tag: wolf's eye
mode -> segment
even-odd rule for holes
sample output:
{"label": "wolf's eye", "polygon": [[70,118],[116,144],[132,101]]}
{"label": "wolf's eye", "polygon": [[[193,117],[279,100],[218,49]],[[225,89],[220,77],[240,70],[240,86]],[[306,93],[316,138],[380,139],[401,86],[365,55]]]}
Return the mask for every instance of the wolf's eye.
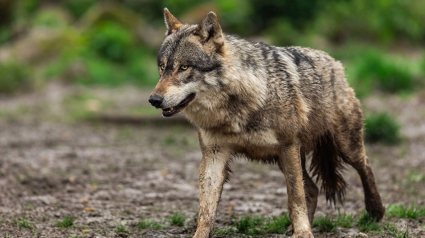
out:
{"label": "wolf's eye", "polygon": [[161,71],[165,70],[165,66],[166,65],[162,64],[159,66]]}
{"label": "wolf's eye", "polygon": [[187,65],[182,65],[181,67],[180,65],[179,71],[185,71],[189,68],[188,67]]}

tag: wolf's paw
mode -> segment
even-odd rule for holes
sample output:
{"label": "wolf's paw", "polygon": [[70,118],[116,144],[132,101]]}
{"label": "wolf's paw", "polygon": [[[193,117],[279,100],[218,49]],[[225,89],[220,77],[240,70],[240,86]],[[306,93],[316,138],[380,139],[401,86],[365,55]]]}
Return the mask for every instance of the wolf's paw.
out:
{"label": "wolf's paw", "polygon": [[366,206],[366,209],[369,214],[374,218],[375,218],[375,220],[379,222],[383,217],[385,213],[385,207],[381,204],[373,206]]}
{"label": "wolf's paw", "polygon": [[294,232],[293,236],[291,237],[294,238],[314,238],[314,237],[311,231],[304,231],[300,232]]}
{"label": "wolf's paw", "polygon": [[197,230],[194,236],[192,237],[195,238],[207,238],[212,237],[209,235],[211,235],[209,231],[203,230]]}

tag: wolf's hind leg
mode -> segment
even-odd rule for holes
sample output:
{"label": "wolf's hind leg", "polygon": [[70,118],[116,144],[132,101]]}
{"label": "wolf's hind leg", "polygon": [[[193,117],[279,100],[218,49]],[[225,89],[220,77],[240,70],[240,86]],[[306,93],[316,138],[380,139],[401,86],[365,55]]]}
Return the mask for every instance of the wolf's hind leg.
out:
{"label": "wolf's hind leg", "polygon": [[355,168],[359,175],[361,179],[363,187],[365,200],[365,204],[367,212],[379,222],[383,217],[385,212],[385,208],[382,203],[381,198],[376,185],[375,180],[369,160],[367,156],[363,153],[359,155],[358,154],[357,158],[353,158],[347,162]]}
{"label": "wolf's hind leg", "polygon": [[[359,107],[350,117],[351,120],[345,120],[345,123],[341,123],[341,126],[337,135],[339,147],[343,155],[343,160],[354,168],[356,169],[361,179],[364,192],[365,204],[367,212],[379,222],[383,217],[385,212],[385,208],[382,203],[381,198],[376,185],[374,175],[368,158],[366,155],[363,136],[363,117]],[[347,130],[344,128],[350,128]]]}
{"label": "wolf's hind leg", "polygon": [[317,186],[311,178],[306,169],[306,164],[305,166],[306,161],[304,151],[301,150],[302,167],[303,171],[303,175],[304,187],[307,205],[308,211],[308,216],[311,226],[313,221],[315,212],[317,205],[319,190]]}

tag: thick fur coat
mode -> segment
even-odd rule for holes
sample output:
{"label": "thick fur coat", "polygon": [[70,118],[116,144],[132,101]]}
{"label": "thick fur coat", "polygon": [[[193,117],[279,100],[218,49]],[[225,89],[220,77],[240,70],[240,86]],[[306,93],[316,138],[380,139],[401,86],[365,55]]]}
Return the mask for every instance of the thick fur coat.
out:
{"label": "thick fur coat", "polygon": [[[341,172],[344,163],[350,164],[358,171],[363,184],[367,211],[379,221],[385,212],[365,150],[363,139],[363,117],[359,102],[346,80],[343,65],[322,51],[298,47],[276,47],[261,43],[253,43],[232,35],[223,34],[215,12],[211,12],[197,25],[182,24],[165,8],[165,15],[167,30],[165,39],[158,53],[158,63],[160,79],[149,100],[154,106],[163,110],[163,115],[167,117],[182,112],[198,131],[203,156],[199,171],[200,207],[197,232],[194,237],[211,237],[218,203],[221,195],[223,184],[229,179],[230,165],[234,157],[243,157],[253,160],[277,164],[285,175],[288,192],[288,208],[293,227],[294,237],[313,237],[311,226],[317,203],[318,189],[313,180],[315,176],[320,182],[327,199],[334,202],[343,198],[346,185]],[[307,154],[313,158],[309,172],[305,164]]]}

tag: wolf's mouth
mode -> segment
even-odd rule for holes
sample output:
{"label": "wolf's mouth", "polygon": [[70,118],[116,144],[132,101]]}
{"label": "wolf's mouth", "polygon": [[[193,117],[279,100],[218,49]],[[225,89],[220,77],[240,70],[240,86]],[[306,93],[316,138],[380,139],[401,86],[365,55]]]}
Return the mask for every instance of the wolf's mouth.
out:
{"label": "wolf's mouth", "polygon": [[192,93],[190,94],[176,106],[169,108],[162,109],[162,113],[164,117],[170,117],[178,113],[185,107],[194,99],[196,94],[194,93]]}

